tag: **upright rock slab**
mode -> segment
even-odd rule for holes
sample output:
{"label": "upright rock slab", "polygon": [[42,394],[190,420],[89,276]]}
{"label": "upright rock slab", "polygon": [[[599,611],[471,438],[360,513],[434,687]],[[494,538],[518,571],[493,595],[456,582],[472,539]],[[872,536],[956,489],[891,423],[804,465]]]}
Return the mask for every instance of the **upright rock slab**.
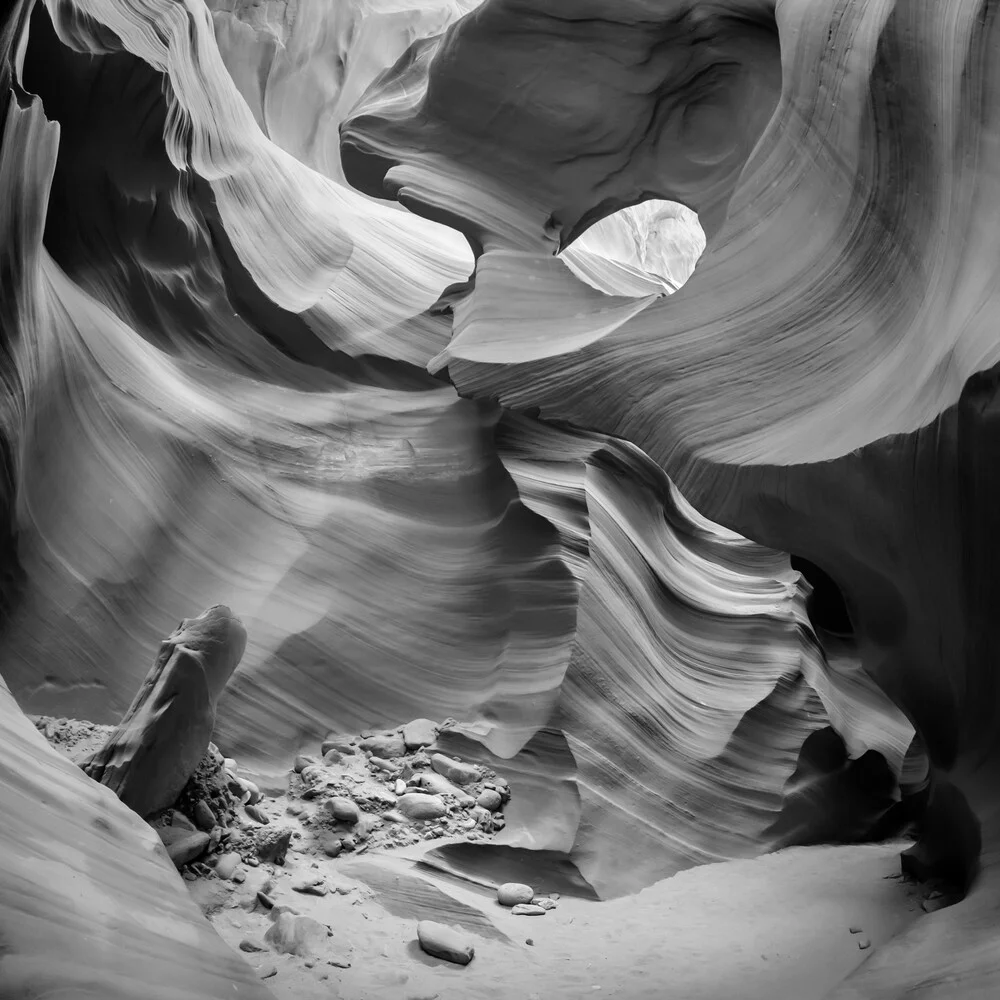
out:
{"label": "upright rock slab", "polygon": [[246,649],[246,631],[227,606],[215,605],[195,619],[186,619],[161,645],[155,663],[117,729],[102,748],[80,764],[87,775],[114,791],[123,802],[144,817],[174,803],[204,754],[213,732],[217,701]]}

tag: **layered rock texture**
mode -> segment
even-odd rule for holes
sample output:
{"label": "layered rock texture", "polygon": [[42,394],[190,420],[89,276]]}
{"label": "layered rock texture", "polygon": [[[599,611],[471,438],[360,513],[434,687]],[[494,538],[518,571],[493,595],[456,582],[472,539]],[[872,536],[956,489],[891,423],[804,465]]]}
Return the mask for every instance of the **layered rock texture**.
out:
{"label": "layered rock texture", "polygon": [[[873,957],[842,996],[989,995],[1000,978],[995,947],[998,698],[993,538],[997,532],[997,207],[1000,32],[993,3],[850,0],[513,0],[296,4],[149,0],[18,0],[4,22],[0,71],[0,666],[23,711],[116,723],[132,702],[161,639],[189,609],[225,601],[247,629],[246,652],[222,657],[214,741],[264,769],[325,734],[453,716],[442,751],[492,766],[514,789],[500,842],[562,856],[599,897],[621,895],[688,866],[805,842],[855,841],[896,832],[926,799],[921,838],[905,864],[972,890]],[[18,921],[69,947],[76,924],[26,884],[23,852],[44,826],[81,871],[102,845],[78,840],[73,816],[102,807],[121,825],[120,850],[138,857],[156,835],[81,772],[57,766],[8,698],[3,784],[0,995],[91,987],[104,996],[234,995],[221,981],[243,982],[178,901],[171,935],[129,922],[139,962],[112,969],[69,962],[63,979],[49,980]],[[102,933],[150,900],[130,871],[111,879]],[[143,863],[169,900],[181,886],[162,854]],[[155,965],[185,954],[188,980],[163,987]]]}

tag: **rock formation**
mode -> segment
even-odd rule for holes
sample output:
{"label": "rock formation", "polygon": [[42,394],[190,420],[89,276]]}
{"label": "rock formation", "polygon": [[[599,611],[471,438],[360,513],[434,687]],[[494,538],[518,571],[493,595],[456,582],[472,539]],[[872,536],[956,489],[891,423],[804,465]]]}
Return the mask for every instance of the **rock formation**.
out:
{"label": "rock formation", "polygon": [[[602,897],[631,891],[682,868],[793,843],[866,838],[927,809],[908,869],[949,878],[969,894],[874,955],[843,996],[890,996],[916,985],[943,996],[941,939],[964,942],[948,959],[976,989],[1000,979],[990,918],[998,887],[996,572],[985,541],[996,534],[997,252],[998,26],[993,3],[800,0],[435,0],[422,6],[182,0],[18,0],[5,22],[0,53],[0,664],[23,710],[113,722],[127,706],[162,635],[191,606],[224,599],[245,623],[251,642],[218,703],[216,737],[228,751],[269,766],[328,732],[455,716],[442,750],[495,766],[515,787],[502,838],[507,847],[559,852]],[[4,928],[33,901],[4,893]],[[115,888],[139,907],[142,890],[124,882]]]}
{"label": "rock formation", "polygon": [[208,749],[215,723],[217,701],[244,652],[247,632],[226,606],[221,605],[210,608],[197,618],[185,620],[161,645],[156,660],[125,716],[104,746],[80,763],[86,774],[115,792],[122,801],[142,818],[173,805]]}

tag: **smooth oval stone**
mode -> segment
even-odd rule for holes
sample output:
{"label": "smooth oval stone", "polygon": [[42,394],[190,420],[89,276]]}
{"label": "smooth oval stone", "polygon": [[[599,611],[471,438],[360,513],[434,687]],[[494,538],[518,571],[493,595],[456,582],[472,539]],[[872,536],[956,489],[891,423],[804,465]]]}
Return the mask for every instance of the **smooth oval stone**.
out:
{"label": "smooth oval stone", "polygon": [[402,736],[398,734],[389,734],[387,735],[376,735],[362,740],[360,745],[362,750],[371,752],[376,757],[388,760],[404,756],[406,752],[406,747]]}
{"label": "smooth oval stone", "polygon": [[355,824],[360,820],[360,809],[353,800],[342,796],[335,796],[325,802],[325,807],[334,819],[344,823]]}
{"label": "smooth oval stone", "polygon": [[457,761],[442,754],[434,754],[431,758],[431,767],[437,772],[456,784],[461,785],[469,784],[479,780],[481,776],[479,769],[473,765]]}
{"label": "smooth oval stone", "polygon": [[486,789],[481,793],[475,803],[481,807],[487,809],[491,812],[495,812],[501,807],[502,801],[499,792],[492,789]]}
{"label": "smooth oval stone", "polygon": [[501,905],[512,907],[519,904],[530,904],[535,895],[534,890],[529,885],[518,883],[505,883],[498,888],[497,898]]}
{"label": "smooth oval stone", "polygon": [[214,870],[216,875],[221,879],[227,879],[231,878],[241,860],[240,854],[236,852],[229,852],[219,857]]}
{"label": "smooth oval stone", "polygon": [[459,965],[469,965],[475,954],[474,945],[469,937],[453,928],[435,921],[423,920],[418,923],[417,930],[418,941],[422,950],[431,955]]}
{"label": "smooth oval stone", "polygon": [[436,819],[446,815],[447,808],[444,802],[439,796],[420,793],[409,793],[399,797],[396,809],[410,820],[420,821]]}

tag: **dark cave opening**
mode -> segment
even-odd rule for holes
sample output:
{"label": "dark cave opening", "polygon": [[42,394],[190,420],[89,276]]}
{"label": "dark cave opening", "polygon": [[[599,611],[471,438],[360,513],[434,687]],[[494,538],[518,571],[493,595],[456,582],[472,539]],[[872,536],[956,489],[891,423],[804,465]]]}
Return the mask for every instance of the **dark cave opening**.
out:
{"label": "dark cave opening", "polygon": [[843,593],[832,577],[821,568],[803,557],[791,555],[790,560],[792,568],[800,571],[812,588],[812,592],[807,599],[806,607],[809,618],[814,627],[838,636],[851,637],[854,633],[854,628]]}

